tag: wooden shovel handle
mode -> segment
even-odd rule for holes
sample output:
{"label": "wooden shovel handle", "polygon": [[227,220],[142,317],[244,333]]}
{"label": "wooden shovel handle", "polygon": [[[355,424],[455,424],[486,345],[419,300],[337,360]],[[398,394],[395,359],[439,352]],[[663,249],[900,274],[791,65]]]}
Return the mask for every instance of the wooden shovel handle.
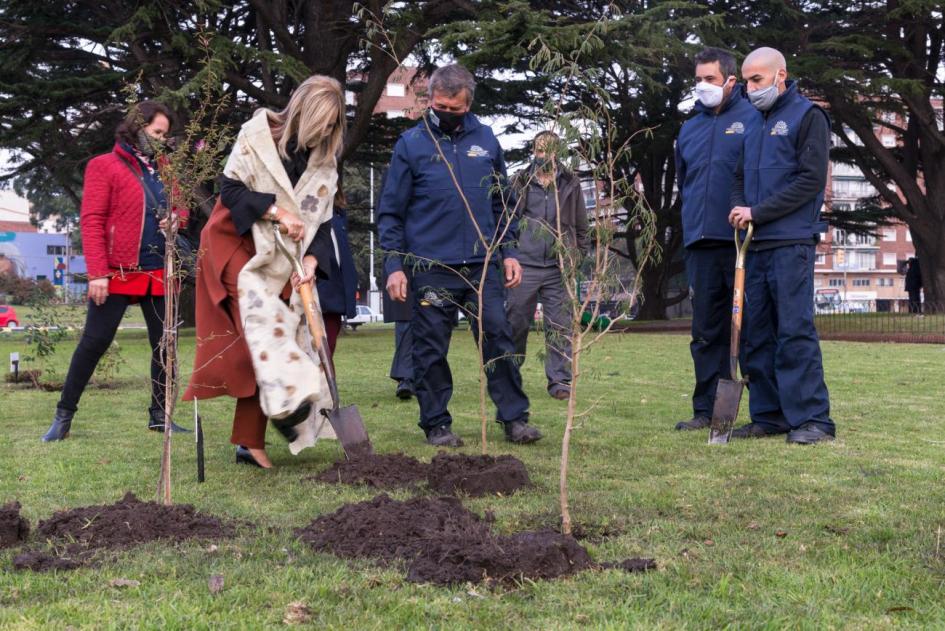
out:
{"label": "wooden shovel handle", "polygon": [[322,322],[315,312],[314,307],[314,297],[311,283],[305,283],[299,286],[299,291],[306,317],[307,323],[317,349],[321,351],[322,342],[325,334],[322,326]]}

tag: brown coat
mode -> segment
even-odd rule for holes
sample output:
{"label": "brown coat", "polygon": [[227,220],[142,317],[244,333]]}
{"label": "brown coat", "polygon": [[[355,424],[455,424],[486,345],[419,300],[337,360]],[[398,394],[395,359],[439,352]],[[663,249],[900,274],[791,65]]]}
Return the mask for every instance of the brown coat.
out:
{"label": "brown coat", "polygon": [[[200,253],[198,258],[195,293],[196,327],[197,341],[193,372],[183,400],[204,399],[225,395],[241,398],[252,396],[256,390],[257,384],[248,345],[243,335],[237,295],[231,293],[236,283],[236,275],[255,254],[255,247],[250,233],[241,237],[236,230],[228,211],[218,199],[208,222],[201,232]],[[224,281],[225,272],[232,276]],[[232,288],[228,293],[227,284]]]}

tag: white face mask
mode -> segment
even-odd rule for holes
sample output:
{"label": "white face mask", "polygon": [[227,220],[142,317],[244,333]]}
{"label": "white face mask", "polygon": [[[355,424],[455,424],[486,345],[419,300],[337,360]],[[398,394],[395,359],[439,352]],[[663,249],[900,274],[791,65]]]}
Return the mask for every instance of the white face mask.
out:
{"label": "white face mask", "polygon": [[695,88],[695,93],[699,101],[706,107],[713,108],[721,104],[723,97],[723,86],[719,86],[703,81],[697,84]]}

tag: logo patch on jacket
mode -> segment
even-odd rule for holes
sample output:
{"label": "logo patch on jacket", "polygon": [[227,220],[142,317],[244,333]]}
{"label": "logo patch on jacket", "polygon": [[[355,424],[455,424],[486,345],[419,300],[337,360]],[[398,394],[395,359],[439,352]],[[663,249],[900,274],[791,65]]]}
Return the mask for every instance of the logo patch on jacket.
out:
{"label": "logo patch on jacket", "polygon": [[469,149],[467,153],[467,157],[491,157],[488,151],[477,145],[472,145]]}
{"label": "logo patch on jacket", "polygon": [[427,290],[420,301],[420,306],[425,307],[434,306],[442,308],[445,303],[445,299],[432,290]]}
{"label": "logo patch on jacket", "polygon": [[744,134],[745,130],[744,123],[737,121],[732,123],[729,127],[724,130],[724,134],[728,135],[739,134]]}
{"label": "logo patch on jacket", "polygon": [[782,120],[777,122],[771,130],[770,135],[775,136],[787,136],[789,132],[789,128],[787,123]]}

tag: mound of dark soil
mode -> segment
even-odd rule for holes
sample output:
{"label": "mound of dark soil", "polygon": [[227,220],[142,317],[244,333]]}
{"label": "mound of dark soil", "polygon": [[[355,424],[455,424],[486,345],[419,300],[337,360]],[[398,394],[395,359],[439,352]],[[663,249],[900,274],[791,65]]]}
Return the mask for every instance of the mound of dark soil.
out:
{"label": "mound of dark soil", "polygon": [[374,454],[353,460],[340,460],[323,472],[305,479],[327,483],[361,485],[382,489],[414,485],[427,480],[429,465],[401,453],[392,454]]}
{"label": "mound of dark soil", "polygon": [[176,542],[194,538],[223,538],[235,535],[235,527],[215,517],[198,513],[192,505],[161,505],[154,502],[142,502],[129,492],[116,504],[83,507],[55,513],[51,518],[39,522],[36,533],[52,545],[54,554],[36,550],[28,550],[14,558],[14,567],[42,571],[53,569],[71,569],[87,562],[99,551],[124,549],[142,543],[158,540]]}
{"label": "mound of dark soil", "polygon": [[409,581],[445,584],[488,581],[497,583],[510,582],[524,578],[533,579],[552,579],[594,567],[592,560],[585,549],[573,538],[549,531],[519,533],[509,536],[491,536],[478,540],[441,540],[423,548],[421,552],[409,565],[407,577]]}
{"label": "mound of dark soil", "polygon": [[17,502],[12,502],[0,507],[0,549],[14,546],[26,540],[30,530],[29,522],[24,518],[20,516],[20,511],[21,505]]}
{"label": "mound of dark soil", "polygon": [[489,526],[476,515],[470,512],[454,497],[416,498],[401,502],[382,494],[367,502],[344,505],[335,512],[316,519],[308,526],[295,532],[297,536],[318,551],[328,552],[344,558],[368,557],[384,562],[400,559],[412,559],[426,547],[439,540],[480,540],[488,536]]}
{"label": "mound of dark soil", "polygon": [[409,486],[426,480],[430,488],[439,493],[449,494],[462,493],[471,496],[498,494],[508,495],[531,484],[524,464],[514,456],[504,455],[496,457],[479,455],[449,454],[441,452],[428,464],[420,462],[413,458],[400,453],[390,454],[375,454],[353,460],[338,461],[321,473],[305,479],[322,482],[369,486],[382,489]]}
{"label": "mound of dark soil", "polygon": [[381,494],[368,502],[344,505],[334,513],[316,519],[306,527],[295,532],[297,536],[316,550],[345,558],[367,558],[386,564],[401,561],[406,564],[408,581],[447,584],[474,582],[506,583],[524,579],[550,579],[597,567],[582,546],[573,538],[548,530],[503,536],[493,534],[488,520],[467,511],[455,497],[416,498],[401,502]]}
{"label": "mound of dark soil", "polygon": [[450,494],[461,492],[471,496],[479,496],[491,494],[510,494],[531,484],[526,468],[521,461],[511,455],[503,455],[496,457],[484,455],[472,456],[461,454],[452,454],[440,453],[434,457],[430,465],[428,478],[430,487],[437,492]]}

